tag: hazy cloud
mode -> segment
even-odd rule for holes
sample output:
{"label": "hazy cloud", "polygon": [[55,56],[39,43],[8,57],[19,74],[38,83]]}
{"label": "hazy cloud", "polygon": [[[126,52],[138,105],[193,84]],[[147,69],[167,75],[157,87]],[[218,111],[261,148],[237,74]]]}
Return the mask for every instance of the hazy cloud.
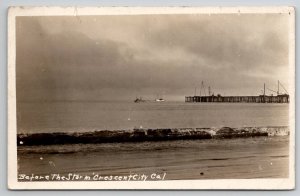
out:
{"label": "hazy cloud", "polygon": [[255,14],[235,15],[175,15],[119,16],[45,17],[18,17],[16,26],[17,30],[17,92],[18,100],[97,100],[116,99],[131,100],[136,96],[152,97],[163,93],[166,98],[183,100],[184,96],[193,93],[195,87],[200,85],[202,80],[213,89],[215,93],[239,95],[258,95],[265,81],[272,89],[276,84],[276,80],[281,80],[286,86],[288,77],[286,70],[288,63],[288,15],[276,14]]}

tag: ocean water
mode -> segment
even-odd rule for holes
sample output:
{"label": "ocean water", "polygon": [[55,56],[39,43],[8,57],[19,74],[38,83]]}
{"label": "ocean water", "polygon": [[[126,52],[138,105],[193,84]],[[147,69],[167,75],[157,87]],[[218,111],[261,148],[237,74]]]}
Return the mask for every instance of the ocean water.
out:
{"label": "ocean water", "polygon": [[[285,178],[289,176],[289,136],[280,136],[226,139],[192,140],[186,140],[151,142],[90,144],[76,144],[33,146],[18,146],[18,174],[35,175],[48,175],[55,174],[66,175],[70,174],[112,176],[124,176],[133,174],[150,176],[154,173],[164,177],[164,180],[205,179],[236,179],[259,178]],[[188,128],[221,127],[225,126],[232,127],[239,127],[248,126],[252,127],[289,126],[288,104],[206,103],[194,103],[172,102],[159,103],[103,102],[42,102],[38,103],[17,103],[17,119],[18,133],[65,132],[103,130],[120,130],[138,128]]]}
{"label": "ocean water", "polygon": [[18,133],[56,132],[75,131],[112,130],[120,130],[138,128],[190,128],[219,127],[226,126],[230,127],[255,126],[289,126],[288,108],[289,104],[267,104],[245,103],[195,103],[173,102],[148,102],[144,103],[122,102],[36,102],[32,103],[17,103],[17,117]]}

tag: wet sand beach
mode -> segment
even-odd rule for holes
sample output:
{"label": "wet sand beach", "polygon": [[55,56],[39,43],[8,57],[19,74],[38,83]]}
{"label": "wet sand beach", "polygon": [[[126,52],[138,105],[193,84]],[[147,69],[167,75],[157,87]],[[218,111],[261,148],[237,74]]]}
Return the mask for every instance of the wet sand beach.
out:
{"label": "wet sand beach", "polygon": [[153,173],[166,173],[165,180],[194,179],[236,179],[259,178],[284,178],[288,177],[289,141],[289,136],[276,136],[272,137],[240,138],[235,139],[195,140],[164,141],[158,142],[90,144],[39,146],[41,147],[32,146],[23,146],[18,148],[18,152],[19,174],[36,175],[42,175],[57,174],[66,175],[70,173],[75,174],[94,175],[92,174],[109,175],[118,175],[143,174],[150,175]]}

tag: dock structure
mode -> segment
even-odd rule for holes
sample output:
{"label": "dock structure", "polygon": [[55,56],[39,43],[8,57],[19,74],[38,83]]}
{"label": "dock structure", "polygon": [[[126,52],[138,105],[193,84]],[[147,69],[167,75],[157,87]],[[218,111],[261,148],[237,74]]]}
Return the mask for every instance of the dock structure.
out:
{"label": "dock structure", "polygon": [[186,96],[185,98],[185,102],[219,102],[238,103],[284,103],[289,103],[289,95],[287,94],[282,94],[284,95],[270,96],[265,95],[253,96],[223,96],[219,95],[217,96],[213,95],[209,96]]}
{"label": "dock structure", "polygon": [[[223,103],[221,102],[230,103],[289,103],[289,95],[286,90],[280,82],[278,80],[278,90],[276,91],[270,90],[272,89],[267,88],[270,91],[275,92],[278,94],[276,96],[270,95],[266,95],[266,85],[264,83],[263,93],[262,95],[256,96],[223,96],[219,94],[217,95],[211,94],[211,89],[212,88],[208,87],[208,97],[204,92],[204,96],[201,96],[201,90],[203,93],[204,85],[203,81],[202,80],[200,92],[200,96],[196,96],[196,88],[195,91],[195,95],[193,96],[186,96],[185,98],[185,102],[213,102],[217,102]],[[286,93],[282,94],[281,94],[279,90],[279,86],[282,86]]]}

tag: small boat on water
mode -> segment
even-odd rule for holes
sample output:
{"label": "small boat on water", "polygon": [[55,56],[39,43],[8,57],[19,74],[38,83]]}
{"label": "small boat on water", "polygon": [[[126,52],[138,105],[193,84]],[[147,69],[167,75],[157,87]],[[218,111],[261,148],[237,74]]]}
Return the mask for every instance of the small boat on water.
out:
{"label": "small boat on water", "polygon": [[133,101],[136,103],[144,102],[146,101],[141,98],[137,98]]}
{"label": "small boat on water", "polygon": [[166,101],[162,98],[159,98],[154,101],[158,102],[162,102]]}
{"label": "small boat on water", "polygon": [[146,100],[141,97],[140,98],[136,97],[136,100],[135,98],[134,103],[147,102],[164,102],[166,101],[162,98],[157,98],[154,100]]}
{"label": "small boat on water", "polygon": [[156,102],[165,102],[165,100],[163,98],[162,94],[157,94],[155,101]]}

